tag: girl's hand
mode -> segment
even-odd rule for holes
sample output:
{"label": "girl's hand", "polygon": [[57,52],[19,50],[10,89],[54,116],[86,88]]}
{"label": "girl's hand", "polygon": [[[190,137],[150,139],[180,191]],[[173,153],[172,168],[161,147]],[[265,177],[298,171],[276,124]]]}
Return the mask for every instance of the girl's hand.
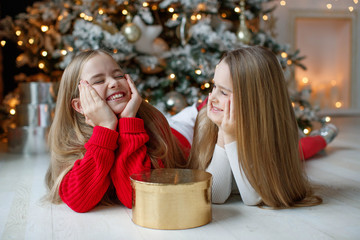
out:
{"label": "girl's hand", "polygon": [[84,117],[85,115],[86,123],[92,126],[100,126],[115,130],[117,125],[117,117],[105,101],[102,99],[100,97],[94,89],[90,86],[88,82],[84,80],[81,80],[79,85],[80,99],[81,104]]}
{"label": "girl's hand", "polygon": [[130,99],[125,108],[120,114],[120,118],[130,118],[135,117],[142,102],[142,99],[134,83],[129,74],[125,74],[125,77],[127,81],[130,88],[131,94],[131,95]]}
{"label": "girl's hand", "polygon": [[236,141],[236,128],[234,108],[233,99],[233,94],[231,94],[230,99],[226,102],[225,106],[223,119],[220,128],[221,132],[222,130],[224,140],[224,144],[227,144]]}
{"label": "girl's hand", "polygon": [[216,144],[222,148],[224,148],[224,134],[222,130],[220,129],[219,129],[217,138],[217,142]]}

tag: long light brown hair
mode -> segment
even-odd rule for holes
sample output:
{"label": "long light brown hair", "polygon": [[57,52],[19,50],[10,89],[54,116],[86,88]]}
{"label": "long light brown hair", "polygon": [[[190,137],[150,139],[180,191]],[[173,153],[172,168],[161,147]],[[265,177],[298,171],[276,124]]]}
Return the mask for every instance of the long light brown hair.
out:
{"label": "long light brown hair", "polygon": [[[282,69],[275,55],[264,47],[254,46],[239,49],[226,53],[221,60],[229,66],[233,84],[233,101],[235,113],[236,127],[236,134],[239,164],[243,167],[246,176],[252,186],[261,197],[264,205],[274,208],[286,208],[317,205],[321,203],[322,199],[314,195],[303,169],[298,150],[298,128],[286,85]],[[207,116],[205,107],[199,113],[196,121],[194,137],[189,163],[190,168],[206,169],[210,163],[217,139],[218,128]]]}
{"label": "long light brown hair", "polygon": [[[51,161],[47,172],[45,181],[49,189],[47,199],[54,203],[60,203],[61,201],[58,193],[60,184],[63,178],[71,169],[76,160],[83,158],[85,151],[84,144],[88,141],[92,134],[93,128],[85,123],[85,117],[81,114],[74,110],[71,104],[72,99],[80,97],[78,87],[83,66],[88,60],[97,55],[106,54],[111,57],[111,55],[102,50],[89,50],[78,54],[67,67],[64,72],[61,80],[57,99],[55,115],[51,126],[48,138],[51,156]],[[164,163],[165,167],[172,168],[180,168],[185,166],[186,161],[183,153],[176,139],[173,135],[166,119],[161,112],[147,102],[143,101],[138,110],[137,117],[143,119],[146,131],[149,136],[149,140],[146,144],[147,148],[147,152],[151,160],[153,167],[158,168],[160,159]]]}

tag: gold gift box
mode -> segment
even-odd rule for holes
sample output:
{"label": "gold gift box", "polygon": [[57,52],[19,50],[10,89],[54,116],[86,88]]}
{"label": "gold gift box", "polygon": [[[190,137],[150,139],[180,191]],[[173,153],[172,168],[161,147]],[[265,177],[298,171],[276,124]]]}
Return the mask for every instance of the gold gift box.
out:
{"label": "gold gift box", "polygon": [[183,229],[192,228],[204,225],[208,223],[212,220],[211,197],[212,175],[209,173],[201,170],[181,169],[156,169],[150,171],[132,175],[131,180],[133,191],[132,214],[132,219],[135,224],[148,228],[161,229]]}

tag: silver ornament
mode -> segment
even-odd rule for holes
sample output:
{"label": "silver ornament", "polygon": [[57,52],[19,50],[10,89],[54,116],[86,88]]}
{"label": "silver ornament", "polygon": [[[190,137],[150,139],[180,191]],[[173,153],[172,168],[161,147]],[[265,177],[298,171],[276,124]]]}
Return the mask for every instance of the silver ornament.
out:
{"label": "silver ornament", "polygon": [[187,106],[187,103],[185,97],[181,94],[177,92],[173,91],[169,92],[170,93],[165,94],[165,104],[168,111],[171,115],[173,115],[179,112]]}

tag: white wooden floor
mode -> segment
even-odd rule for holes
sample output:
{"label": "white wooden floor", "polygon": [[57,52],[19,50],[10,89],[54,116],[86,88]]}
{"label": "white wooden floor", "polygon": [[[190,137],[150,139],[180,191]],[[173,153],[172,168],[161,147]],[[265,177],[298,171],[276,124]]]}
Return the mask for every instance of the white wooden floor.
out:
{"label": "white wooden floor", "polygon": [[41,202],[41,197],[45,194],[44,177],[50,158],[46,155],[38,156],[27,156],[5,153],[3,145],[0,155],[0,235],[1,239],[106,239],[174,239],[277,239],[360,239],[360,118],[353,117],[332,119],[334,123],[340,128],[340,134],[327,148],[325,152],[306,163],[306,168],[312,182],[318,185],[317,193],[323,197],[325,203],[316,207],[285,210],[267,210],[243,205],[238,196],[233,196],[225,205],[213,205],[213,221],[209,224],[198,228],[183,230],[153,230],[137,226],[131,220],[131,210],[122,206],[98,207],[90,212],[82,214],[75,213],[65,205],[53,205]]}

